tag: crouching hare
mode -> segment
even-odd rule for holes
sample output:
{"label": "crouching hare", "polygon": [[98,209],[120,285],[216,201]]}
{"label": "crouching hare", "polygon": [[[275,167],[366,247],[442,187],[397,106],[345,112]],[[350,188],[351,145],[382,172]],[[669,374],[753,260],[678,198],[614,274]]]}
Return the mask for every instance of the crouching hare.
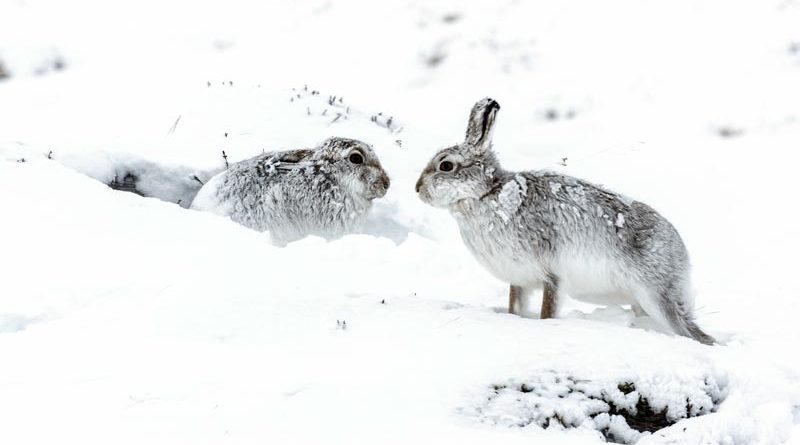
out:
{"label": "crouching hare", "polygon": [[237,163],[208,181],[197,194],[191,207],[230,217],[234,221],[252,229],[269,232],[273,243],[282,245],[312,234],[332,238],[358,230],[372,204],[372,199],[384,197],[391,182],[369,144],[357,140],[334,137],[326,140],[315,148],[265,153]]}
{"label": "crouching hare", "polygon": [[438,151],[423,171],[416,185],[416,190],[423,201],[435,207],[448,209],[457,221],[463,241],[478,261],[496,277],[510,284],[509,312],[517,314],[524,310],[529,294],[535,289],[544,288],[541,318],[556,317],[559,301],[566,294],[577,299],[597,304],[631,304],[637,312],[643,311],[678,334],[692,338],[704,344],[713,344],[715,340],[695,325],[689,275],[690,268],[687,250],[675,228],[652,208],[577,178],[545,171],[513,172],[504,170],[495,158],[491,144],[496,115],[500,107],[496,101],[486,98],[476,103],[471,111],[464,143]]}

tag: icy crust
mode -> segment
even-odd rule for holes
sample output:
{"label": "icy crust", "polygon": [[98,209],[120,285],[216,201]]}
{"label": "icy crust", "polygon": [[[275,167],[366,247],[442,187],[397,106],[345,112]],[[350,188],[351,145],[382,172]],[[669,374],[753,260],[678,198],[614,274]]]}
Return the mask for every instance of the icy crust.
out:
{"label": "icy crust", "polygon": [[547,369],[523,379],[509,379],[489,386],[484,402],[464,411],[469,415],[489,424],[507,427],[525,428],[534,427],[559,430],[572,428],[596,430],[609,442],[631,444],[650,434],[684,419],[705,415],[714,412],[726,396],[726,380],[708,372],[690,375],[674,373],[661,373],[648,376],[630,374],[612,378]]}

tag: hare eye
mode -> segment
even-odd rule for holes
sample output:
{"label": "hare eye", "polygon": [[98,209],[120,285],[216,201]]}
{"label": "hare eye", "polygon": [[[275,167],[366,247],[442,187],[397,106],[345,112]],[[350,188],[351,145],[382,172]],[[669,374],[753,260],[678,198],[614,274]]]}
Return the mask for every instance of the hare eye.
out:
{"label": "hare eye", "polygon": [[441,161],[439,165],[439,170],[444,172],[448,172],[453,170],[454,166],[453,162],[447,161]]}
{"label": "hare eye", "polygon": [[349,155],[348,160],[353,164],[361,164],[364,162],[364,158],[362,154],[357,152],[354,152]]}

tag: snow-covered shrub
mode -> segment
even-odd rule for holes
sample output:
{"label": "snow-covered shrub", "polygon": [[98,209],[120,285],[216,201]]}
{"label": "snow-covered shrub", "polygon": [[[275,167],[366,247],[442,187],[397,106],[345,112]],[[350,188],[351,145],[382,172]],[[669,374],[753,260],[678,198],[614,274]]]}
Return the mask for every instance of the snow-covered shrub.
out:
{"label": "snow-covered shrub", "polygon": [[289,100],[295,105],[302,108],[306,115],[318,121],[330,124],[343,123],[350,120],[368,120],[378,126],[386,129],[391,133],[402,133],[403,127],[392,115],[388,115],[382,112],[373,112],[361,109],[345,101],[342,96],[327,94],[322,93],[305,85],[301,88],[292,88]]}
{"label": "snow-covered shrub", "polygon": [[713,413],[725,397],[725,385],[709,373],[700,378],[676,375],[666,375],[645,377],[632,375],[613,379],[595,379],[552,370],[547,370],[525,379],[512,379],[491,385],[484,402],[466,411],[470,415],[486,423],[508,427],[529,427],[565,429],[570,428],[596,429],[608,441],[627,444],[635,442],[644,436],[669,426],[683,419]]}

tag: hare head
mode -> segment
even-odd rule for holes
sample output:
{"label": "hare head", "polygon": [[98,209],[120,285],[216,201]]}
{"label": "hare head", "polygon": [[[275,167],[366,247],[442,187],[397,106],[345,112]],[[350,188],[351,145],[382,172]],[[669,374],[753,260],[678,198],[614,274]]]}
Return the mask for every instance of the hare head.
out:
{"label": "hare head", "polygon": [[435,207],[450,208],[463,200],[478,199],[490,192],[494,185],[495,174],[499,167],[491,148],[495,119],[500,106],[496,101],[490,98],[484,98],[476,103],[471,111],[464,142],[441,150],[433,157],[421,174],[416,184],[416,190],[421,200]]}
{"label": "hare head", "polygon": [[383,197],[389,188],[390,180],[380,163],[372,148],[368,144],[357,140],[338,137],[332,137],[321,143],[318,152],[314,154],[327,161],[328,173],[338,178],[339,184],[354,195],[370,200]]}

